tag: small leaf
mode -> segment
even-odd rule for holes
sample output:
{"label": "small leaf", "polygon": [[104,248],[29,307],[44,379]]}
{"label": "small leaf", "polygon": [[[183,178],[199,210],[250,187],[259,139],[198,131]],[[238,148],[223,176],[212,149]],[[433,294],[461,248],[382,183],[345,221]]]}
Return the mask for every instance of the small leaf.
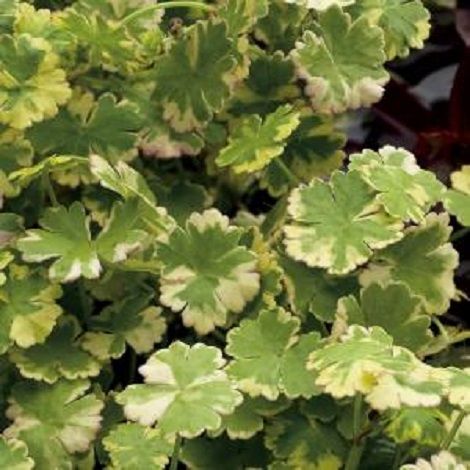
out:
{"label": "small leaf", "polygon": [[24,349],[44,342],[53,329],[57,318],[62,314],[62,309],[55,301],[62,296],[62,291],[58,285],[48,282],[38,271],[30,271],[25,267],[12,264],[9,269],[6,281],[0,289],[0,353],[4,353],[13,341]]}
{"label": "small leaf", "polygon": [[109,454],[114,469],[121,470],[163,469],[169,460],[168,456],[172,453],[174,444],[168,437],[162,436],[161,431],[132,423],[128,423],[119,425],[112,430],[103,441],[105,448]]}
{"label": "small leaf", "polygon": [[302,186],[292,192],[289,199],[288,213],[292,222],[284,227],[287,254],[296,260],[305,262],[308,266],[326,268],[330,274],[346,274],[368,260],[372,255],[372,250],[384,247],[402,238],[401,223],[376,208],[374,193],[355,171],[344,173],[337,171],[333,175],[329,184],[317,179],[312,181],[309,186]]}
{"label": "small leaf", "polygon": [[217,430],[221,424],[221,415],[229,415],[242,400],[241,394],[236,391],[228,379],[226,373],[221,370],[225,362],[222,358],[221,352],[216,348],[199,343],[191,347],[177,341],[167,349],[162,349],[152,355],[146,363],[138,369],[144,377],[145,384],[131,385],[117,395],[116,401],[123,406],[126,417],[148,427],[158,421],[158,428],[165,434],[177,433],[184,437],[192,438],[199,435],[205,430]]}
{"label": "small leaf", "polygon": [[278,108],[275,112],[271,113],[263,121],[259,115],[252,115],[246,118],[236,126],[229,138],[229,145],[222,149],[215,162],[221,167],[229,166],[237,173],[244,173],[258,171],[267,166],[272,160],[281,155],[286,144],[286,140],[299,124],[299,114],[293,111],[291,106],[286,105]]}
{"label": "small leaf", "polygon": [[91,239],[89,225],[84,208],[80,202],[74,202],[68,209],[63,206],[48,208],[40,222],[42,229],[31,229],[26,232],[26,236],[20,239],[17,244],[18,249],[23,253],[23,259],[29,262],[40,262],[50,259],[58,259],[50,266],[49,275],[51,279],[66,282],[72,281],[82,276],[89,279],[97,278],[101,271],[101,264]]}
{"label": "small leaf", "polygon": [[452,214],[456,216],[459,223],[466,227],[470,226],[470,165],[464,165],[460,171],[452,173],[451,178],[453,189],[448,190],[444,199],[444,204],[447,210]]}

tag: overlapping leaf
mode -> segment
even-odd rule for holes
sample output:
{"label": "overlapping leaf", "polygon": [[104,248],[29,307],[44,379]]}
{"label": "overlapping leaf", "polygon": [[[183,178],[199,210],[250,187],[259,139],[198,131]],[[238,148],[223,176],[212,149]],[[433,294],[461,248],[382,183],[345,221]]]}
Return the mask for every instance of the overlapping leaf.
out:
{"label": "overlapping leaf", "polygon": [[34,462],[28,455],[28,450],[25,444],[19,440],[13,439],[8,440],[1,436],[0,437],[0,468],[12,470],[31,470],[34,466]]}
{"label": "overlapping leaf", "polygon": [[289,199],[288,211],[291,221],[284,229],[287,254],[296,260],[305,262],[308,266],[326,268],[330,274],[346,274],[370,258],[374,249],[385,247],[402,238],[401,223],[376,207],[375,194],[355,170],[348,173],[334,172],[329,184],[319,180],[313,180],[309,186],[302,186],[293,191]]}
{"label": "overlapping leaf", "polygon": [[405,283],[413,294],[419,297],[426,311],[430,314],[441,314],[447,310],[451,299],[456,296],[456,288],[454,283],[453,274],[458,264],[458,254],[448,241],[450,232],[448,215],[430,213],[420,226],[407,228],[403,239],[392,246],[378,252],[375,256],[373,261],[361,276],[360,280],[363,285],[368,285],[373,282],[385,282],[396,281]]}
{"label": "overlapping leaf", "polygon": [[169,348],[160,350],[152,355],[144,366],[139,369],[145,380],[145,384],[131,385],[117,396],[117,402],[123,405],[127,418],[143,425],[153,425],[156,421],[160,430],[165,434],[176,433],[189,438],[197,436],[205,430],[217,430],[221,424],[221,415],[230,414],[242,400],[241,394],[235,390],[222,368],[225,363],[220,351],[216,348],[198,343],[192,347],[180,342],[174,342]]}
{"label": "overlapping leaf", "polygon": [[378,284],[371,284],[360,292],[360,299],[350,295],[339,300],[335,327],[340,330],[346,325],[381,326],[394,340],[394,344],[405,347],[413,351],[418,352],[426,346],[432,337],[429,327],[431,322],[429,317],[425,313],[419,298],[412,296],[404,284],[389,284],[383,287]]}
{"label": "overlapping leaf", "polygon": [[457,459],[454,455],[447,451],[444,450],[434,455],[428,460],[426,460],[421,458],[416,461],[416,464],[409,464],[401,466],[399,470],[465,470],[466,466]]}
{"label": "overlapping leaf", "polygon": [[240,313],[248,302],[254,298],[260,287],[255,255],[239,244],[241,230],[230,226],[227,218],[213,208],[201,214],[195,213],[188,219],[185,229],[179,227],[174,230],[166,243],[161,243],[158,249],[158,255],[163,264],[163,269],[160,281],[161,289],[160,302],[175,311],[182,311],[183,322],[187,326],[194,327],[199,334],[206,334],[218,326],[225,326],[228,312]]}
{"label": "overlapping leaf", "polygon": [[444,192],[444,187],[431,172],[420,169],[413,155],[404,149],[398,149],[387,145],[377,152],[366,150],[360,154],[355,154],[350,157],[349,169],[360,171],[370,185],[379,192],[377,199],[389,214],[405,221],[410,220],[416,222],[421,221],[432,205],[437,204]]}

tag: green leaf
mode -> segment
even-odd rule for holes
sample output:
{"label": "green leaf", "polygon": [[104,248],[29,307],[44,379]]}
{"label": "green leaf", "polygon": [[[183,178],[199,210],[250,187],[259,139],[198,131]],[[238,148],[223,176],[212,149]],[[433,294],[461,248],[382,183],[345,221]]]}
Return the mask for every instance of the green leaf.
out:
{"label": "green leaf", "polygon": [[292,469],[321,470],[325,469],[338,470],[342,467],[345,454],[345,444],[338,432],[332,427],[313,419],[309,419],[301,413],[295,410],[290,410],[280,415],[275,417],[268,427],[266,433],[266,446],[272,450],[277,460],[278,467],[274,466],[274,468]]}
{"label": "green leaf", "polygon": [[174,222],[167,214],[164,208],[156,206],[155,196],[149,187],[146,181],[141,174],[125,163],[121,161],[117,163],[114,167],[103,158],[96,155],[90,155],[90,168],[92,173],[100,182],[101,186],[118,194],[126,200],[131,199],[137,199],[142,207],[138,209],[147,229],[152,233],[159,236],[164,235],[173,228]]}
{"label": "green leaf", "polygon": [[219,111],[230,94],[229,81],[229,76],[236,64],[232,42],[227,37],[227,28],[224,23],[206,22],[199,21],[188,29],[184,38],[176,42],[166,54],[160,58],[155,77],[156,83],[154,98],[163,104],[164,114],[165,119],[169,121],[175,130],[182,132],[202,127],[212,118],[215,112]]}
{"label": "green leaf", "polygon": [[124,353],[127,342],[138,354],[149,353],[153,348],[154,344],[161,340],[166,330],[166,324],[159,307],[148,306],[152,296],[140,292],[135,292],[107,307],[98,315],[93,316],[89,322],[89,330],[82,337],[82,347],[101,360],[120,357]]}
{"label": "green leaf", "polygon": [[199,334],[206,334],[214,330],[216,326],[225,326],[229,312],[240,313],[248,302],[253,299],[258,292],[260,284],[255,255],[240,244],[241,230],[229,225],[229,219],[214,209],[201,213],[194,213],[188,220],[184,230],[178,226],[171,234],[167,242],[160,243],[157,255],[163,266],[160,282],[161,290],[160,302],[176,312],[182,311],[183,323],[189,327],[194,327]]}
{"label": "green leaf", "polygon": [[[22,234],[24,230],[22,217],[14,213],[8,213],[4,212],[0,214],[0,248],[4,248],[14,243],[15,240]],[[5,260],[10,256],[6,256],[6,252],[1,252],[2,261],[0,261],[0,265],[2,269],[6,267]]]}
{"label": "green leaf", "polygon": [[82,276],[89,279],[97,278],[101,271],[101,265],[91,239],[88,221],[86,217],[84,208],[80,202],[74,202],[68,209],[63,206],[48,208],[40,222],[42,229],[32,229],[27,231],[26,236],[20,239],[17,244],[18,249],[23,253],[23,259],[29,262],[41,262],[46,260],[59,258],[51,266],[49,270],[50,279],[66,282],[72,281]]}
{"label": "green leaf", "polygon": [[243,320],[238,327],[234,328],[228,333],[226,352],[235,359],[227,366],[228,375],[236,381],[240,389],[252,397],[263,396],[269,400],[276,400],[281,392],[292,398],[302,396],[308,398],[318,393],[312,374],[307,371],[306,366],[308,355],[320,345],[320,334],[313,333],[299,337],[298,332],[300,324],[299,320],[280,309],[272,311],[266,310],[262,311],[256,320]]}
{"label": "green leaf", "polygon": [[341,337],[340,342],[330,344],[311,353],[307,367],[317,374],[316,384],[325,392],[337,399],[352,397],[357,393],[361,393],[372,408],[377,410],[396,409],[403,407],[435,407],[439,405],[448,385],[447,373],[429,366],[421,362],[407,349],[393,345],[391,337],[380,327],[365,328],[354,324],[349,328],[347,333]]}
{"label": "green leaf", "polygon": [[13,24],[15,19],[15,15],[18,5],[17,0],[1,0],[1,9],[2,13],[0,15],[0,34],[7,34],[12,32]]}
{"label": "green leaf", "polygon": [[248,32],[259,19],[267,15],[269,7],[269,0],[223,0],[223,5],[219,11],[220,16],[227,24],[228,33],[232,36],[234,36]]}
{"label": "green leaf", "polygon": [[285,409],[290,405],[288,399],[280,399],[276,401],[269,401],[261,397],[254,398],[244,397],[243,402],[236,408],[232,414],[223,417],[223,421],[222,428],[217,433],[226,432],[230,439],[250,439],[264,428],[264,420],[269,418],[277,414]]}
{"label": "green leaf", "polygon": [[57,319],[62,313],[61,307],[55,302],[63,293],[57,284],[51,284],[38,271],[30,271],[25,267],[12,264],[9,268],[7,279],[0,291],[0,353],[5,352],[11,343],[15,342],[19,346],[26,348],[45,341],[55,325]]}
{"label": "green leaf", "polygon": [[434,455],[428,460],[421,458],[417,460],[416,464],[409,464],[401,466],[399,470],[420,470],[424,469],[429,470],[464,470],[467,468],[464,464],[460,463],[458,459],[452,454],[446,450],[442,450],[437,454]]}
{"label": "green leaf", "polygon": [[[470,461],[470,415],[466,415],[462,422],[450,447],[450,451],[455,455],[462,459],[463,461],[468,462]],[[458,416],[451,416],[450,422],[453,423]],[[455,412],[455,415],[458,415],[458,412]]]}
{"label": "green leaf", "polygon": [[451,404],[460,408],[466,411],[470,411],[470,368],[461,369],[455,368],[450,368],[446,370],[450,373],[450,380],[448,392],[448,399]]}
{"label": "green leaf", "polygon": [[43,154],[55,153],[88,156],[92,151],[112,159],[127,158],[136,154],[137,132],[141,129],[142,120],[135,105],[124,100],[118,101],[115,96],[109,93],[104,93],[95,101],[92,95],[88,93],[80,94],[76,92],[66,108],[61,109],[57,116],[52,119],[37,124],[28,130],[27,136],[37,150]]}
{"label": "green leaf", "polygon": [[447,210],[452,214],[456,216],[459,223],[466,227],[470,226],[470,165],[464,165],[460,171],[452,173],[451,178],[453,189],[447,191],[444,200],[444,204]]}
{"label": "green leaf", "polygon": [[263,443],[262,436],[259,435],[250,440],[232,440],[226,437],[222,437],[215,439],[210,439],[203,437],[186,441],[182,451],[182,461],[190,468],[194,470],[219,470],[222,462],[224,470],[239,470],[264,468],[268,468],[270,457]]}
{"label": "green leaf", "polygon": [[51,173],[59,171],[63,171],[74,168],[78,166],[87,164],[87,159],[71,155],[55,155],[44,159],[35,165],[19,169],[10,173],[8,178],[11,182],[24,188],[30,184],[31,182],[45,174]]}
{"label": "green leaf", "polygon": [[420,226],[407,228],[404,238],[397,243],[377,253],[371,263],[360,277],[361,284],[366,286],[374,282],[386,283],[393,282],[401,282],[407,285],[412,294],[419,297],[427,313],[432,314],[441,314],[448,310],[450,304],[450,300],[456,297],[456,289],[453,278],[454,272],[458,265],[458,254],[448,241],[451,230],[448,224],[449,220],[448,214],[438,214],[430,213]]}
{"label": "green leaf", "polygon": [[86,452],[89,448],[99,429],[101,420],[100,412],[103,406],[101,401],[91,394],[85,394],[90,385],[86,379],[75,381],[59,381],[52,385],[30,381],[18,382],[13,388],[7,415],[13,422],[5,431],[6,436],[20,439],[25,442],[37,468],[72,469],[72,464],[70,460],[72,454]]}
{"label": "green leaf", "polygon": [[260,170],[267,166],[272,160],[281,155],[286,144],[286,140],[299,124],[299,114],[293,111],[291,106],[285,105],[270,114],[263,121],[259,115],[252,115],[244,119],[235,128],[229,138],[228,146],[222,149],[215,162],[221,167],[229,166],[237,173],[249,173]]}
{"label": "green leaf", "polygon": [[242,400],[242,396],[229,381],[225,372],[221,370],[225,362],[220,351],[216,348],[199,343],[191,347],[177,340],[167,349],[162,349],[152,355],[143,367],[138,368],[145,380],[145,384],[131,385],[117,395],[117,402],[124,406],[124,411],[127,418],[148,426],[158,422],[158,427],[164,434],[177,433],[184,437],[192,438],[199,435],[205,430],[216,430],[221,426],[221,415],[229,415]]}
{"label": "green leaf", "polygon": [[3,35],[0,39],[0,122],[17,129],[24,129],[41,120],[52,117],[58,113],[58,105],[64,104],[72,95],[65,76],[65,72],[59,66],[59,57],[52,52],[48,43],[42,39],[32,38],[28,35],[21,35],[14,38],[9,35]]}
{"label": "green leaf", "polygon": [[370,24],[378,26],[382,28],[384,32],[385,42],[385,51],[387,55],[389,61],[397,56],[404,57],[408,56],[411,48],[423,48],[424,41],[428,38],[430,29],[430,14],[423,5],[422,0],[356,0],[349,10],[354,17],[362,16],[367,18]]}
{"label": "green leaf", "polygon": [[287,254],[296,260],[305,262],[308,266],[326,268],[330,274],[346,274],[368,260],[372,255],[372,250],[384,247],[402,238],[401,223],[376,208],[374,193],[355,170],[345,174],[338,171],[332,175],[330,184],[317,179],[312,181],[309,186],[302,186],[291,193],[288,208],[291,223],[284,227]]}
{"label": "green leaf", "polygon": [[10,352],[10,359],[18,368],[24,377],[42,381],[52,384],[62,377],[71,380],[79,378],[85,378],[98,375],[100,371],[100,364],[91,356],[81,348],[77,342],[77,337],[80,333],[80,328],[74,317],[62,317],[55,328],[43,344],[35,345],[27,349],[13,348]]}
{"label": "green leaf", "polygon": [[349,325],[356,324],[366,326],[381,326],[394,340],[394,344],[405,347],[415,352],[422,350],[429,342],[432,337],[430,329],[431,320],[429,316],[425,314],[419,298],[411,295],[407,287],[403,284],[388,284],[384,286],[372,283],[366,288],[361,290],[359,299],[353,296],[343,297],[338,303],[337,318],[334,327],[339,331]]}
{"label": "green leaf", "polygon": [[401,444],[413,442],[422,446],[439,447],[446,434],[445,425],[448,419],[447,416],[438,409],[428,408],[409,408],[395,411],[394,411],[387,417],[389,421],[385,429],[385,433],[396,442]]}
{"label": "green leaf", "polygon": [[[299,181],[307,183],[314,177],[320,177],[329,176],[332,172],[340,167],[344,158],[344,154],[341,150],[345,142],[345,136],[334,129],[332,121],[328,117],[303,113],[300,120],[300,124],[290,137],[282,155],[279,157]],[[282,195],[293,185],[292,177],[280,169],[276,162],[272,162],[267,167],[261,179],[261,186],[266,188],[275,197]]]}
{"label": "green leaf", "polygon": [[15,129],[9,128],[0,124],[0,170],[7,174],[22,167],[31,165],[32,163],[34,151],[30,142],[24,138],[24,136],[22,132]]}
{"label": "green leaf", "polygon": [[111,431],[103,441],[105,448],[109,454],[112,464],[114,470],[120,470],[164,469],[169,460],[168,456],[173,452],[173,443],[169,438],[162,435],[161,431],[143,426],[133,423],[128,423],[119,425]]}
{"label": "green leaf", "polygon": [[6,440],[3,436],[0,436],[0,468],[11,470],[31,470],[34,466],[34,461],[28,457],[28,449],[24,443],[15,439]]}
{"label": "green leaf", "polygon": [[444,187],[431,172],[420,169],[413,155],[404,149],[385,146],[377,152],[366,150],[359,154],[351,155],[349,168],[360,172],[368,183],[379,192],[377,199],[389,214],[405,221],[421,222],[430,207],[438,202],[444,193]]}
{"label": "green leaf", "polygon": [[383,85],[388,81],[388,75],[383,66],[386,58],[383,51],[384,39],[381,28],[370,25],[366,16],[353,21],[350,16],[337,6],[333,6],[318,15],[318,23],[314,31],[306,31],[291,54],[296,67],[297,76],[306,82],[305,92],[310,98],[314,110],[327,113],[338,113],[363,106],[369,106],[380,99],[384,91]]}
{"label": "green leaf", "polygon": [[321,321],[334,322],[338,300],[342,297],[352,294],[356,295],[359,291],[359,284],[355,276],[344,276],[340,277],[327,275],[323,270],[310,268],[304,264],[295,261],[283,255],[280,259],[284,273],[284,282],[290,304],[294,312],[300,315],[310,312]]}

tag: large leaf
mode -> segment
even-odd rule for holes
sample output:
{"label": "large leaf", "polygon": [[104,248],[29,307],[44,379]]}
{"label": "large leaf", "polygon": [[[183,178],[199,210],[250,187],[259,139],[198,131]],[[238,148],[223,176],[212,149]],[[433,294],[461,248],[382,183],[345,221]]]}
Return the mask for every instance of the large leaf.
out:
{"label": "large leaf", "polygon": [[317,179],[312,181],[310,185],[295,189],[290,195],[288,209],[291,222],[284,227],[287,254],[296,260],[305,262],[308,266],[326,268],[330,274],[346,274],[372,257],[373,249],[382,248],[402,238],[401,223],[380,210],[375,204],[375,195],[356,170],[346,174],[339,172],[334,173],[329,184]]}
{"label": "large leaf", "polygon": [[337,319],[334,327],[341,329],[347,324],[356,324],[366,326],[381,326],[394,340],[394,344],[405,347],[413,351],[418,352],[428,344],[432,336],[429,329],[431,320],[425,313],[419,298],[412,296],[404,284],[388,284],[383,287],[378,284],[371,284],[361,291],[359,300],[353,296],[343,297],[338,304]]}
{"label": "large leaf", "polygon": [[117,395],[117,402],[123,405],[127,418],[148,426],[157,422],[160,430],[165,434],[176,433],[189,438],[197,436],[205,430],[217,430],[221,424],[221,415],[230,414],[242,400],[241,394],[235,390],[222,368],[225,363],[220,351],[216,348],[199,343],[191,347],[181,342],[175,342],[167,349],[162,349],[152,355],[143,367],[138,368],[145,380],[145,384],[131,385]]}
{"label": "large leaf", "polygon": [[12,342],[22,347],[29,347],[35,344],[43,343],[51,332],[57,319],[62,313],[61,307],[56,304],[56,300],[63,295],[59,285],[48,282],[39,272],[29,271],[25,266],[10,265],[7,279],[0,291],[0,353],[4,353]]}
{"label": "large leaf", "polygon": [[156,72],[156,86],[154,98],[163,104],[165,119],[169,121],[177,131],[186,131],[203,126],[210,120],[215,112],[219,111],[230,94],[229,81],[229,75],[235,65],[235,57],[232,43],[227,37],[225,23],[205,22],[201,21],[190,27],[187,32],[185,37],[174,44],[165,56],[160,59]]}
{"label": "large leaf", "polygon": [[83,453],[89,448],[100,427],[102,403],[93,394],[85,394],[90,385],[85,379],[75,381],[59,381],[52,385],[28,381],[18,383],[13,387],[7,415],[13,422],[4,433],[9,437],[19,438],[28,445],[29,453],[35,463],[35,468],[53,468],[59,470],[72,470],[71,454]]}
{"label": "large leaf", "polygon": [[240,313],[248,301],[252,300],[259,290],[260,284],[255,255],[239,244],[241,230],[230,226],[227,218],[214,209],[210,209],[201,214],[195,213],[188,219],[185,229],[178,227],[171,234],[168,241],[159,245],[158,256],[163,264],[163,269],[160,281],[161,289],[160,302],[175,311],[182,311],[184,325],[194,327],[199,334],[207,334],[217,326],[225,326],[228,312]]}
{"label": "large leaf", "polygon": [[221,150],[215,162],[221,167],[230,166],[237,173],[248,173],[260,170],[267,166],[272,160],[281,155],[286,144],[286,140],[299,124],[299,114],[293,111],[291,106],[286,105],[279,108],[274,112],[268,115],[263,122],[259,115],[252,115],[242,120],[241,124],[236,124],[235,128],[229,138],[228,146]]}
{"label": "large leaf", "polygon": [[306,82],[305,92],[310,98],[315,111],[330,113],[339,113],[351,108],[371,105],[380,99],[384,91],[383,86],[388,81],[388,75],[383,66],[385,61],[383,32],[380,28],[370,25],[365,17],[352,21],[350,16],[337,6],[333,6],[319,14],[318,24],[314,30],[306,31],[291,54],[295,64],[297,76]]}
{"label": "large leaf", "polygon": [[65,72],[59,66],[59,57],[52,52],[48,43],[41,39],[32,38],[28,35],[21,35],[15,38],[3,34],[0,40],[0,122],[7,124],[16,129],[23,129],[28,127],[33,123],[52,117],[58,112],[58,106],[65,103],[71,97],[71,92],[65,77]]}
{"label": "large leaf", "polygon": [[366,150],[359,154],[351,155],[349,168],[358,170],[370,185],[379,192],[377,199],[389,214],[407,221],[421,222],[431,206],[439,201],[444,192],[444,187],[431,172],[420,169],[413,155],[404,149],[385,146],[377,152]]}
{"label": "large leaf", "polygon": [[428,314],[442,314],[449,308],[450,300],[456,296],[456,289],[453,277],[454,271],[458,265],[458,254],[448,241],[451,230],[448,224],[449,220],[448,214],[438,214],[430,213],[420,226],[407,228],[403,239],[397,243],[377,253],[372,262],[359,278],[364,286],[374,282],[387,283],[391,281],[404,282],[413,294],[419,297]]}
{"label": "large leaf", "polygon": [[279,308],[273,311],[266,310],[261,312],[256,320],[243,320],[238,327],[231,329],[227,337],[227,353],[235,358],[227,367],[228,374],[236,381],[240,389],[252,397],[263,396],[271,401],[278,398],[280,392],[284,393],[289,397],[296,397],[303,396],[308,398],[320,392],[314,384],[314,378],[306,369],[307,358],[312,351],[319,347],[320,335],[316,333],[299,336],[298,332],[300,324],[299,320]]}

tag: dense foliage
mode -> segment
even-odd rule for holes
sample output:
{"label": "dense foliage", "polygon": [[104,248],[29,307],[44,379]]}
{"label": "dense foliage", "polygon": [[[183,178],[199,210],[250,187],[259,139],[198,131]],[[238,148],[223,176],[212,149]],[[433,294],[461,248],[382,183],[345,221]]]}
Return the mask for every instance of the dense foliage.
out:
{"label": "dense foliage", "polygon": [[470,226],[470,165],[452,173],[450,186],[419,165],[411,152],[390,145],[345,155],[345,126],[352,110],[379,102],[390,77],[388,63],[422,47],[430,31],[430,15],[420,0],[227,0],[211,1],[93,0],[24,2],[0,0],[0,188],[3,210],[0,214],[0,468],[11,470],[113,469],[146,470],[183,465],[193,469],[273,468],[278,470],[403,469],[463,470],[470,461],[470,370],[451,358],[453,348],[470,337],[462,322],[450,327],[445,320],[452,301],[467,301],[454,282],[460,256],[451,243],[453,228]]}

